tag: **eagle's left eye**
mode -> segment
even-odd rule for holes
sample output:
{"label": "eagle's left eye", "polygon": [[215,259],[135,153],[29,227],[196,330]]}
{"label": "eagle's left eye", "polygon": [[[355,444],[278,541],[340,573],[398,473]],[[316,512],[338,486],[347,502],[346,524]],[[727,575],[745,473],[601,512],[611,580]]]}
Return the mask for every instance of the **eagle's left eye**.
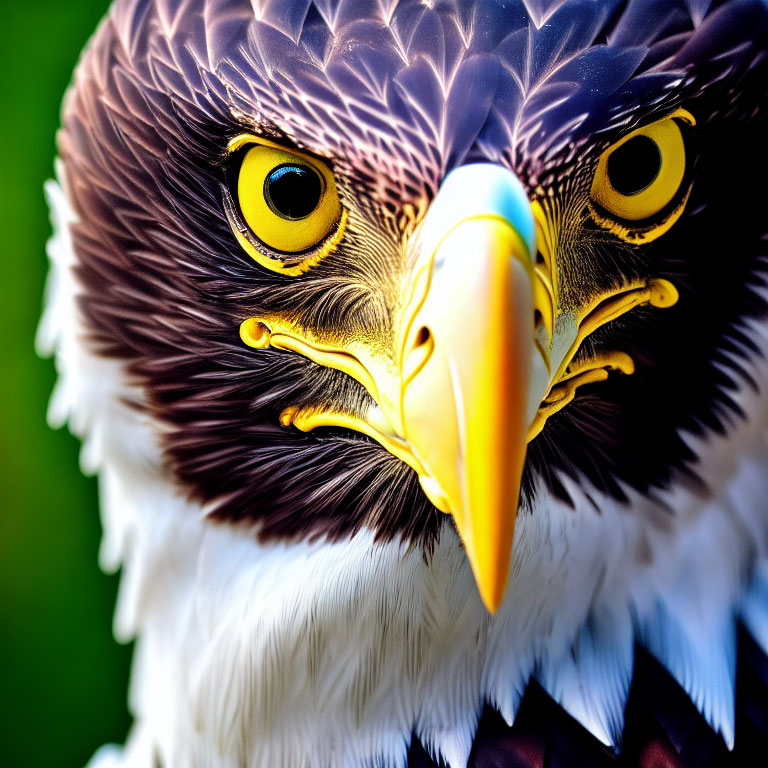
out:
{"label": "eagle's left eye", "polygon": [[694,125],[693,117],[684,110],[679,110],[668,117],[634,131],[604,151],[599,159],[590,194],[591,209],[596,222],[628,241],[643,242],[653,239],[667,230],[682,212],[687,198],[686,147],[682,125]]}
{"label": "eagle's left eye", "polygon": [[231,142],[228,174],[231,223],[239,242],[254,259],[271,270],[287,274],[296,274],[311,266],[336,245],[340,239],[345,217],[339,198],[332,170],[325,162],[302,152],[290,150],[260,137],[243,136]]}

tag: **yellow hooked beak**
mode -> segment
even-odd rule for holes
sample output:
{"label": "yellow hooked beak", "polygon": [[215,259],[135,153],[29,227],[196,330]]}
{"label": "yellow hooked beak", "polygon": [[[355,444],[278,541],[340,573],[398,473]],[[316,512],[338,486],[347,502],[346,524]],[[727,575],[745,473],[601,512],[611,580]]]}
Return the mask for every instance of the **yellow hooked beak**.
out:
{"label": "yellow hooked beak", "polygon": [[[511,173],[495,166],[479,165],[464,168],[447,178],[427,217],[421,242],[423,264],[415,270],[417,290],[406,311],[405,349],[403,354],[402,423],[404,436],[419,461],[421,486],[434,505],[454,517],[485,605],[493,613],[502,601],[508,577],[530,417],[528,408],[533,357],[535,353],[533,283],[531,256],[534,248],[534,227],[529,205],[521,186]],[[482,183],[480,199],[468,203],[468,189],[474,193]]]}
{"label": "yellow hooked beak", "polygon": [[241,325],[241,338],[252,347],[272,346],[297,352],[321,364],[343,370],[364,385],[378,405],[365,417],[316,409],[286,409],[280,420],[306,431],[319,426],[343,426],[367,433],[416,470],[425,493],[435,506],[454,517],[485,605],[493,613],[500,606],[508,579],[528,430],[546,388],[548,364],[534,330],[534,273],[531,260],[536,248],[536,233],[532,210],[522,185],[510,171],[489,163],[460,167],[445,178],[414,239],[406,296],[397,320],[397,348],[391,359],[385,360],[363,341],[347,341],[343,346],[319,338],[284,318],[250,318]]}
{"label": "yellow hooked beak", "polygon": [[526,254],[519,236],[507,223],[492,219],[476,219],[463,222],[442,243],[436,255],[442,265],[433,272],[431,289],[414,320],[421,338],[433,348],[418,372],[409,375],[403,391],[403,434],[426,471],[419,477],[425,493],[441,511],[452,514],[464,543],[482,598],[489,610],[495,611],[501,602],[508,573],[523,465],[526,451],[526,410],[533,343],[533,309],[528,265],[518,257]]}

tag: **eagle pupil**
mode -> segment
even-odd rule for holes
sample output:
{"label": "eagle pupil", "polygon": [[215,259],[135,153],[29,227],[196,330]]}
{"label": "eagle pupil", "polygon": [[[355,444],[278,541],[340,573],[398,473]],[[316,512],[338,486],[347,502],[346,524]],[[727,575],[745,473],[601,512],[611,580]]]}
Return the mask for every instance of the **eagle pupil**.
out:
{"label": "eagle pupil", "polygon": [[630,139],[611,153],[608,158],[607,167],[608,180],[615,191],[622,195],[627,196],[635,195],[647,188],[657,177],[661,168],[662,160],[661,154],[657,143],[647,136],[639,135]]}
{"label": "eagle pupil", "polygon": [[264,193],[266,201],[273,212],[283,218],[294,220],[305,218],[317,208],[322,194],[322,183],[317,173],[312,169],[306,166],[293,164],[284,164],[273,169],[266,177],[264,187]]}

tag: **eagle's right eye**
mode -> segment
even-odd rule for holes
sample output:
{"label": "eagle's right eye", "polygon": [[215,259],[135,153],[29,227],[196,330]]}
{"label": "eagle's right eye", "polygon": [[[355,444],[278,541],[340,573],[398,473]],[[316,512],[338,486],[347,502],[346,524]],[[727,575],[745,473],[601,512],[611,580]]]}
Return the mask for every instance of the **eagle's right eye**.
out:
{"label": "eagle's right eye", "polygon": [[329,165],[316,157],[297,151],[288,149],[261,137],[241,136],[231,142],[227,174],[229,182],[227,211],[235,234],[242,247],[261,265],[284,274],[299,274],[314,265],[337,245],[343,235],[346,213],[340,202],[333,173]]}
{"label": "eagle's right eye", "polygon": [[283,253],[296,254],[312,248],[326,236],[339,219],[341,208],[332,172],[328,166],[306,155],[294,153],[278,147],[255,144],[245,150],[237,177],[237,200],[245,222],[258,239],[270,248]]}

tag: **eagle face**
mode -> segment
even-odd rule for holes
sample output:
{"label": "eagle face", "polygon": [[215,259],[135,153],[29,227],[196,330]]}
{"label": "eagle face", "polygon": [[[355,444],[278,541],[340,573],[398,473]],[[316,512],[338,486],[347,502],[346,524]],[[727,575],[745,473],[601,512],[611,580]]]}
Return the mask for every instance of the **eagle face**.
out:
{"label": "eagle face", "polygon": [[[748,419],[738,392],[763,386],[754,373],[766,311],[763,283],[766,252],[764,201],[753,185],[768,173],[764,114],[768,17],[762,2],[688,3],[370,3],[132,2],[119,0],[90,44],[67,99],[59,142],[66,192],[76,218],[70,227],[86,346],[94,358],[115,360],[133,389],[123,397],[152,427],[160,458],[154,471],[207,513],[204,525],[238,529],[267,547],[342,546],[365,531],[372,535],[371,559],[393,542],[419,554],[425,569],[456,526],[486,607],[498,610],[508,584],[524,584],[528,603],[542,607],[526,580],[526,562],[542,577],[572,556],[557,544],[588,514],[618,515],[640,533],[631,551],[610,554],[634,563],[653,559],[652,531],[680,532],[670,493],[718,499],[705,448],[709,440],[733,441]],[[585,567],[599,571],[609,557],[598,551]]]}

